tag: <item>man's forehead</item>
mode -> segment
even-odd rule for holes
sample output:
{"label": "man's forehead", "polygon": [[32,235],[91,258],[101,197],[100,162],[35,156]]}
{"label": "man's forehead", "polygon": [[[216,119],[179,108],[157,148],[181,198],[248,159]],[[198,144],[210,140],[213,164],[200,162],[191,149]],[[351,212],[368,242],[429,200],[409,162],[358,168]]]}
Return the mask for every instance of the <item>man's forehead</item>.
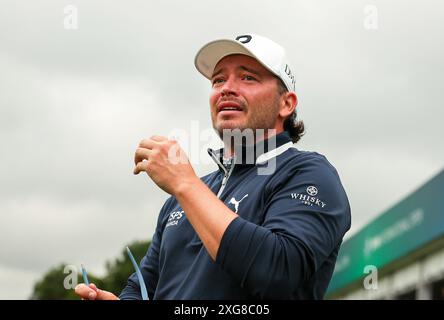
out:
{"label": "man's forehead", "polygon": [[271,73],[259,62],[253,57],[241,54],[233,54],[224,57],[217,63],[213,71],[213,75],[220,72],[220,71],[228,66],[241,69],[242,67],[246,67],[262,73]]}

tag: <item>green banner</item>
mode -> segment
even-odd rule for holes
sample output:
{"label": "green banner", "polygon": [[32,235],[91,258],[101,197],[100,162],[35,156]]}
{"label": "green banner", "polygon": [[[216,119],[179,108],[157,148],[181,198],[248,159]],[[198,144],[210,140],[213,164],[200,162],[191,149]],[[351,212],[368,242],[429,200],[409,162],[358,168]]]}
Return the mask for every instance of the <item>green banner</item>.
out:
{"label": "green banner", "polygon": [[365,276],[364,269],[367,265],[373,265],[380,268],[408,254],[418,248],[439,237],[444,235],[444,212],[443,208],[444,196],[444,169],[440,173],[406,198],[385,212],[353,236],[343,243],[340,250],[332,279],[327,292],[328,295]]}

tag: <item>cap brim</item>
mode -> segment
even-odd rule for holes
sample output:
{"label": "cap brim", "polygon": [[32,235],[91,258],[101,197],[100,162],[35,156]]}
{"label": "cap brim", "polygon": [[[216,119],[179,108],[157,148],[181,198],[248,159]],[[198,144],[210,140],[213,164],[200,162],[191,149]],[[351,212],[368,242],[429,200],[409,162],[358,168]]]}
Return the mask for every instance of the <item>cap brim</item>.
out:
{"label": "cap brim", "polygon": [[204,76],[209,79],[213,76],[214,69],[219,61],[226,56],[234,54],[242,54],[250,56],[256,58],[250,51],[239,42],[234,40],[226,39],[219,40],[213,41],[205,45],[200,49],[196,55],[194,63],[198,71]]}

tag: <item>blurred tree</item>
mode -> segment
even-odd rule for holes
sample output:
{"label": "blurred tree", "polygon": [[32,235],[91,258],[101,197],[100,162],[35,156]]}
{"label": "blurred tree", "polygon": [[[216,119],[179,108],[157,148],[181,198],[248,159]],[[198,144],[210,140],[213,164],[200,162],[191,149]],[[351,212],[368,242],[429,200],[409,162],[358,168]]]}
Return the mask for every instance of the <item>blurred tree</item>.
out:
{"label": "blurred tree", "polygon": [[[77,300],[80,298],[74,292],[73,288],[78,283],[83,282],[80,266],[76,267],[69,268],[67,264],[61,264],[52,268],[43,275],[42,279],[35,283],[31,299],[46,300],[63,300],[72,299]],[[95,284],[100,288],[111,292],[118,296],[126,284],[127,280],[130,275],[135,272],[134,268],[130,260],[125,247],[120,254],[115,260],[106,262],[106,275],[102,278],[96,277],[88,271],[88,278],[90,282]],[[151,243],[150,241],[135,241],[128,245],[136,260],[139,263],[146,253]],[[64,288],[66,284],[71,285],[69,290]],[[76,271],[73,274],[72,269]]]}
{"label": "blurred tree", "polygon": [[[122,290],[126,286],[128,277],[135,272],[135,270],[128,255],[125,247],[121,252],[120,256],[111,262],[106,262],[106,267],[107,273],[104,279],[104,289],[113,293],[119,295]],[[141,259],[145,256],[149,247],[151,243],[150,241],[135,241],[129,245],[129,247],[137,262],[140,264]]]}
{"label": "blurred tree", "polygon": [[[80,269],[78,267],[73,273],[73,266],[70,267],[66,264],[62,263],[46,272],[41,280],[35,283],[31,297],[31,299],[46,300],[57,300],[80,299],[74,292],[74,288],[77,283],[83,282]],[[89,281],[96,283],[100,286],[104,283],[100,278],[88,273]],[[65,284],[69,284],[68,289],[65,288]]]}

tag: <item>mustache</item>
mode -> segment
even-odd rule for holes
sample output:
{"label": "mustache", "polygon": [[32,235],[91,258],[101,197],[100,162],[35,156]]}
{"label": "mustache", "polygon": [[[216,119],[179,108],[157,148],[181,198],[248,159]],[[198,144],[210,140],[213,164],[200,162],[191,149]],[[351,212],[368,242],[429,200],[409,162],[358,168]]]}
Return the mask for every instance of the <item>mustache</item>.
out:
{"label": "mustache", "polygon": [[233,98],[219,98],[215,105],[216,110],[217,109],[220,103],[227,102],[232,102],[237,104],[243,109],[241,110],[246,110],[247,108],[245,102],[239,99]]}

